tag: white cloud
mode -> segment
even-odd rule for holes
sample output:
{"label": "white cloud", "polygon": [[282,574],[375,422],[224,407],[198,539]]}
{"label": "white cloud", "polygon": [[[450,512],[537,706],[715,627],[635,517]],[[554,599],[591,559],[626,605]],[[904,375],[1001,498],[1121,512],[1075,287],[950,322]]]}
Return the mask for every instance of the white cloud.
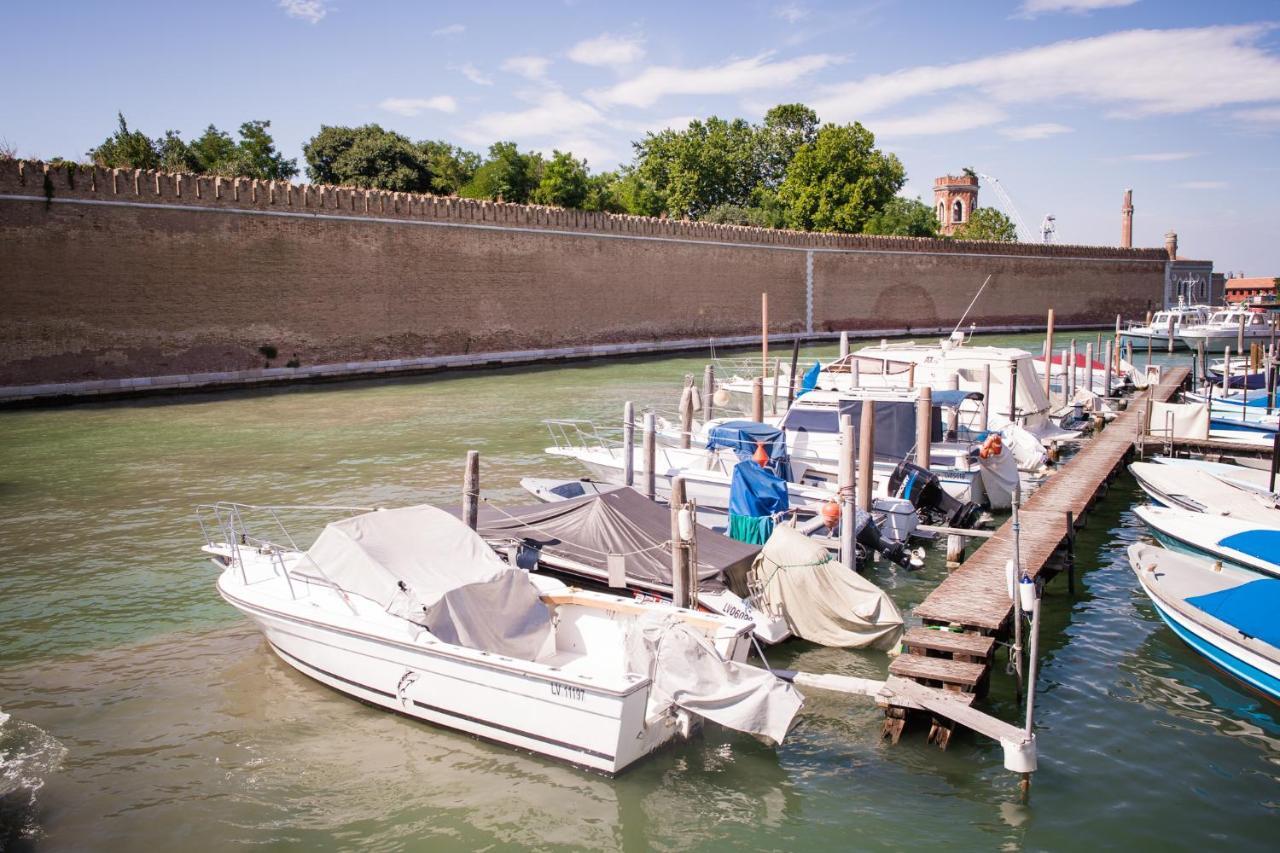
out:
{"label": "white cloud", "polygon": [[404,116],[415,116],[426,110],[433,110],[448,113],[454,113],[457,109],[457,103],[453,97],[446,95],[442,95],[429,98],[386,98],[378,104],[381,109]]}
{"label": "white cloud", "polygon": [[316,25],[328,12],[326,0],[279,0],[278,6],[290,17],[297,18]]}
{"label": "white cloud", "polygon": [[790,84],[804,76],[834,64],[837,58],[824,54],[807,55],[788,60],[771,61],[772,52],[732,61],[719,65],[691,68],[656,66],[648,68],[638,75],[606,89],[588,92],[587,96],[597,103],[646,107],[669,95],[697,95],[732,94]]}
{"label": "white cloud", "polygon": [[1110,104],[1116,116],[1174,115],[1227,105],[1274,100],[1280,89],[1280,58],[1256,45],[1271,25],[1244,25],[1170,30],[1134,30],[1031,48],[947,66],[919,66],[826,87],[810,103],[824,119],[835,121],[864,120],[866,116],[912,98],[968,90],[999,103],[1047,103],[1059,98]]}
{"label": "white cloud", "polygon": [[434,37],[443,37],[461,34],[466,31],[466,26],[461,24],[453,24],[435,29],[430,33]]}
{"label": "white cloud", "polygon": [[616,36],[606,33],[596,37],[579,42],[569,50],[568,55],[571,60],[583,64],[593,66],[617,66],[626,65],[637,61],[644,56],[643,39],[637,36]]}
{"label": "white cloud", "polygon": [[914,115],[868,119],[863,122],[876,136],[891,137],[944,134],[963,131],[999,123],[1007,117],[1004,111],[991,105],[976,103],[957,103],[946,105]]}
{"label": "white cloud", "polygon": [[1227,187],[1227,183],[1223,181],[1207,180],[1202,181],[1194,181],[1184,182],[1177,185],[1180,188],[1194,190],[1205,190],[1222,189]]}
{"label": "white cloud", "polygon": [[999,132],[1006,137],[1016,141],[1027,141],[1043,139],[1064,133],[1071,132],[1073,128],[1061,124],[1048,122],[1015,127],[1000,128]]}
{"label": "white cloud", "polygon": [[1182,151],[1177,152],[1160,152],[1144,153],[1128,155],[1122,159],[1141,162],[1168,162],[1184,160],[1196,156],[1198,152]]}
{"label": "white cloud", "polygon": [[1134,4],[1138,0],[1025,0],[1020,9],[1020,15],[1024,17],[1033,17],[1039,14],[1058,12],[1085,13],[1101,9],[1122,7]]}
{"label": "white cloud", "polygon": [[460,65],[451,69],[459,72],[471,82],[478,85],[488,86],[493,84],[493,79],[479,70],[477,67],[470,63]]}
{"label": "white cloud", "polygon": [[543,80],[551,61],[543,57],[531,56],[517,56],[506,59],[500,66],[502,70],[517,74],[532,80]]}
{"label": "white cloud", "polygon": [[1280,124],[1280,105],[1274,105],[1259,108],[1237,111],[1232,114],[1232,118],[1255,124]]}
{"label": "white cloud", "polygon": [[570,96],[557,88],[521,95],[532,105],[526,109],[507,112],[496,112],[483,115],[463,128],[462,135],[471,143],[485,145],[497,140],[575,135],[606,124],[608,120],[595,106]]}
{"label": "white cloud", "polygon": [[774,16],[779,18],[790,24],[795,24],[808,17],[809,11],[798,3],[790,2],[777,7],[773,11]]}

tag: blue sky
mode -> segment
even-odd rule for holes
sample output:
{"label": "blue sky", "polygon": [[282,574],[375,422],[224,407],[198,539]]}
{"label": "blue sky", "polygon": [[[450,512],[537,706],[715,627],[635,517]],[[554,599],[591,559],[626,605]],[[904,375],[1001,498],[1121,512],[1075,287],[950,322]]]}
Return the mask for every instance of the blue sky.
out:
{"label": "blue sky", "polygon": [[[1135,190],[1135,244],[1161,246],[1165,230],[1178,230],[1183,255],[1214,259],[1217,269],[1280,276],[1280,241],[1274,235],[1280,212],[1280,2],[1140,0],[984,0],[971,2],[764,0],[632,4],[590,0],[496,3],[410,2],[406,0],[224,0],[220,3],[56,2],[9,4],[0,67],[11,84],[0,107],[0,138],[26,157],[80,156],[112,131],[117,110],[151,136],[172,128],[193,136],[211,122],[231,131],[244,119],[269,119],[280,148],[301,161],[301,144],[323,124],[379,123],[415,138],[441,138],[482,151],[494,139],[513,139],[525,148],[572,150],[600,170],[631,159],[630,142],[651,131],[710,114],[758,119],[774,103],[803,101],[828,121],[863,121],[907,166],[907,195],[931,199],[932,178],[968,166],[998,178],[1033,232],[1047,213],[1056,215],[1059,242],[1116,244],[1123,189]],[[986,189],[981,203],[1002,206]]]}

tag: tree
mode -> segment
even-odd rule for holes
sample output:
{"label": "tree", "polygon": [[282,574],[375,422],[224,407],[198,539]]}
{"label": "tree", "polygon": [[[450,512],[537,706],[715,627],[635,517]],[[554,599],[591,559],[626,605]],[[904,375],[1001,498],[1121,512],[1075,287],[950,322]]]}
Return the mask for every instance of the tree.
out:
{"label": "tree", "polygon": [[581,205],[583,210],[617,213],[628,212],[618,193],[618,187],[620,179],[620,172],[605,172],[595,175],[589,175],[587,179],[586,195]]}
{"label": "tree", "polygon": [[97,166],[108,168],[156,169],[160,164],[160,153],[151,139],[139,131],[130,131],[122,113],[118,113],[118,129],[101,144],[87,154]]}
{"label": "tree", "polygon": [[423,150],[401,134],[385,130],[375,123],[357,127],[325,126],[304,145],[308,176],[315,182],[406,192],[411,191],[422,192],[431,190],[433,176]]}
{"label": "tree", "polygon": [[760,175],[759,183],[767,189],[776,190],[785,178],[786,171],[799,148],[814,142],[820,124],[816,112],[805,104],[778,104],[766,113],[763,126],[757,133],[757,144],[759,151]]}
{"label": "tree", "polygon": [[221,164],[228,162],[235,156],[236,145],[230,135],[209,124],[201,136],[191,142],[189,147],[202,172],[215,172]]}
{"label": "tree", "polygon": [[955,239],[968,240],[979,240],[997,242],[1017,242],[1018,238],[1016,227],[1009,217],[994,208],[981,207],[972,211],[968,220],[955,230],[952,235]]}
{"label": "tree", "polygon": [[711,208],[701,217],[701,221],[719,224],[727,224],[742,225],[766,228],[777,228],[782,226],[781,216],[778,211],[756,206],[746,207],[728,204],[722,204]]}
{"label": "tree", "polygon": [[162,139],[156,140],[155,144],[159,160],[158,168],[171,172],[193,172],[197,173],[205,171],[189,145],[182,140],[178,131],[168,130]]}
{"label": "tree", "polygon": [[933,237],[938,235],[939,225],[935,211],[919,199],[906,199],[899,196],[892,199],[880,210],[870,216],[867,220],[863,230],[866,234],[920,237]]}
{"label": "tree", "polygon": [[760,178],[759,157],[755,128],[743,119],[726,120],[713,116],[704,121],[694,119],[683,132],[669,129],[650,134],[636,144],[636,172],[639,178],[665,199],[666,211],[675,216],[696,218],[710,208],[720,204],[748,205]]}
{"label": "tree", "polygon": [[457,147],[443,141],[432,141],[428,140],[417,143],[431,174],[431,191],[444,195],[457,195],[463,186],[471,180],[481,164],[481,158],[477,153]]}
{"label": "tree", "polygon": [[526,203],[539,183],[542,166],[541,157],[535,153],[521,154],[514,142],[498,142],[490,146],[488,159],[481,165],[472,178],[460,191],[460,195],[469,198],[499,199],[509,202]]}
{"label": "tree", "polygon": [[567,208],[582,208],[588,194],[589,184],[587,165],[586,160],[577,160],[569,153],[556,150],[550,160],[544,164],[540,181],[531,194],[531,199],[534,203]]}
{"label": "tree", "polygon": [[622,168],[610,188],[613,196],[624,211],[632,215],[658,217],[667,211],[667,200],[665,194],[658,190],[653,182],[640,175],[634,165]]}
{"label": "tree", "polygon": [[287,179],[299,174],[295,159],[287,159],[275,149],[274,141],[268,130],[271,122],[263,120],[251,120],[241,124],[239,130],[240,140],[227,172],[231,175],[271,180]]}
{"label": "tree", "polygon": [[825,124],[817,133],[813,142],[803,145],[794,156],[777,194],[789,226],[799,229],[858,233],[862,231],[868,219],[883,208],[894,197],[905,181],[905,170],[895,154],[886,155],[874,147],[874,135],[859,123],[849,125]]}

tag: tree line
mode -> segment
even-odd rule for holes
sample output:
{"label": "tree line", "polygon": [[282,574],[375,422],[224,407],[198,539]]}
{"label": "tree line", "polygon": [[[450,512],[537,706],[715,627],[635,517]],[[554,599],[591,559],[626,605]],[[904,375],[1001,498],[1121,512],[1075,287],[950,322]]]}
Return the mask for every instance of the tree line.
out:
{"label": "tree line", "polygon": [[[568,208],[795,230],[909,236],[938,236],[939,223],[930,204],[898,196],[907,178],[898,156],[877,149],[873,133],[860,124],[822,124],[814,110],[802,104],[781,104],[768,111],[760,124],[714,116],[690,121],[686,128],[652,132],[633,144],[634,161],[616,170],[591,173],[586,160],[556,149],[549,158],[506,141],[493,143],[484,156],[440,140],[416,140],[373,123],[355,127],[323,125],[303,146],[307,177],[317,183],[547,205]],[[296,161],[278,153],[266,120],[240,124],[238,139],[212,125],[188,142],[174,129],[155,139],[129,127],[122,113],[115,132],[87,154],[94,163],[103,167],[142,168],[267,179],[289,179],[300,173]],[[992,208],[979,208],[955,234],[955,238],[1015,241],[1017,233],[1010,219]]]}

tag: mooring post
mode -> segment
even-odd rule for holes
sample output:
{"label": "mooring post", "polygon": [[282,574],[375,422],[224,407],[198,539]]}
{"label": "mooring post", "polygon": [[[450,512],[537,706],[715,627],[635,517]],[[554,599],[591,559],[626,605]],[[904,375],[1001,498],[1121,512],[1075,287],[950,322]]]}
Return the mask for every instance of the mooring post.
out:
{"label": "mooring post", "polygon": [[753,379],[752,390],[752,420],[758,423],[763,422],[763,377],[757,377]]}
{"label": "mooring post", "polygon": [[926,385],[920,388],[917,400],[916,417],[916,464],[927,471],[931,465],[931,437],[932,415],[932,390],[930,386]]}
{"label": "mooring post", "polygon": [[841,556],[842,564],[851,571],[856,570],[856,555],[854,545],[856,518],[854,498],[854,459],[855,449],[852,417],[848,415],[840,415],[840,453],[838,473],[838,492],[841,514]]}
{"label": "mooring post", "polygon": [[654,500],[656,496],[656,420],[654,412],[646,412],[644,416],[643,431],[644,479],[644,494],[649,500]]}
{"label": "mooring post", "polygon": [[1280,366],[1273,357],[1272,361],[1268,367],[1268,373],[1270,380],[1270,387],[1267,406],[1268,408],[1267,414],[1271,414],[1276,405],[1277,384],[1280,379],[1278,372]]}
{"label": "mooring post", "polygon": [[1121,334],[1121,324],[1122,322],[1120,314],[1117,314],[1115,320],[1115,338],[1118,344]]}
{"label": "mooring post", "polygon": [[1148,370],[1152,362],[1152,349],[1154,333],[1150,326],[1150,320],[1148,320],[1148,328],[1146,354],[1146,367]]}
{"label": "mooring post", "polygon": [[1075,590],[1075,562],[1074,555],[1075,535],[1074,516],[1072,511],[1068,510],[1066,514],[1066,559],[1068,579],[1068,592],[1074,596]]}
{"label": "mooring post", "polygon": [[704,424],[712,419],[714,404],[713,398],[715,391],[714,366],[710,364],[704,366],[702,397],[703,420]]}
{"label": "mooring post", "polygon": [[463,519],[467,526],[473,530],[477,529],[478,517],[479,487],[479,465],[480,455],[478,451],[468,450],[466,456],[463,490]]}
{"label": "mooring post", "polygon": [[851,366],[851,387],[856,388],[861,388],[860,369],[860,360],[854,359]]}
{"label": "mooring post", "polygon": [[1199,383],[1195,387],[1199,388],[1208,383],[1207,365],[1205,343],[1204,339],[1198,339],[1196,346],[1197,378]]}
{"label": "mooring post", "polygon": [[[946,429],[948,441],[955,441],[955,436],[958,430],[958,416],[959,418],[958,406],[952,406],[947,411],[947,418]],[[951,372],[947,378],[945,386],[947,390],[954,391],[959,391],[959,377],[957,373]]]}
{"label": "mooring post", "polygon": [[1238,319],[1237,340],[1237,352],[1243,355],[1244,351],[1244,334],[1246,318],[1244,314],[1241,314]]}
{"label": "mooring post", "polygon": [[800,340],[798,335],[793,341],[789,375],[789,380],[787,402],[787,409],[789,410],[794,401],[797,388],[797,376],[800,347]]}
{"label": "mooring post", "polygon": [[[909,364],[908,369],[908,389],[914,389],[915,385],[915,362]],[[881,364],[888,364],[885,362]],[[882,367],[882,374],[884,371]]]}
{"label": "mooring post", "polygon": [[1276,486],[1277,472],[1280,471],[1280,432],[1273,437],[1273,451],[1271,460],[1269,484],[1269,491],[1274,494],[1276,490]]}
{"label": "mooring post", "polygon": [[1064,401],[1064,405],[1069,405],[1074,396],[1077,388],[1077,369],[1076,365],[1077,351],[1077,344],[1076,339],[1072,338],[1070,343],[1069,354],[1068,358],[1064,360],[1067,370],[1066,379],[1068,391],[1066,399]]}
{"label": "mooring post", "polygon": [[[1025,723],[1025,735],[1029,741],[1033,736],[1033,718],[1038,666],[1038,653],[1042,588],[1038,581],[1035,585],[1035,591],[1031,619],[1029,661],[1027,684],[1027,697]],[[1031,774],[1025,771],[1020,782],[1021,789],[1024,800],[1029,796],[1030,780]]]}
{"label": "mooring post", "polygon": [[1131,339],[1125,341],[1125,348],[1126,356],[1125,360],[1132,369],[1134,363],[1133,348],[1133,344]]}
{"label": "mooring post", "polygon": [[948,569],[957,567],[964,561],[966,541],[964,536],[954,534],[948,534],[946,542],[946,561]]}
{"label": "mooring post", "polygon": [[1049,398],[1051,393],[1051,385],[1054,327],[1054,308],[1049,308],[1047,314],[1047,320],[1045,344],[1045,372],[1044,389],[1046,397]]}
{"label": "mooring post", "polygon": [[1168,318],[1167,329],[1167,353],[1173,354],[1174,350],[1174,318],[1171,312]]}
{"label": "mooring post", "polygon": [[1013,573],[1014,642],[1010,649],[1016,679],[1015,684],[1015,701],[1020,703],[1023,695],[1022,620],[1021,594],[1022,573],[1020,559],[1020,481],[1014,485],[1014,494],[1012,508],[1013,553],[1012,557]]}
{"label": "mooring post", "polygon": [[858,508],[870,514],[872,502],[872,487],[875,409],[875,402],[871,400],[863,400],[861,409],[859,429],[857,478],[857,494]]}
{"label": "mooring post", "polygon": [[849,355],[849,336],[847,331],[843,331],[840,333],[839,344],[839,357],[843,358]]}
{"label": "mooring post", "polygon": [[687,608],[689,604],[690,573],[689,550],[681,531],[679,516],[686,502],[685,478],[677,476],[671,479],[670,510],[672,578],[673,603],[676,607]]}
{"label": "mooring post", "polygon": [[1113,360],[1114,340],[1109,340],[1105,342],[1104,355],[1104,397],[1110,398],[1112,393],[1112,380]]}
{"label": "mooring post", "polygon": [[623,426],[623,455],[624,485],[633,488],[635,484],[634,473],[635,428],[634,405],[633,401],[626,401],[624,405]]}
{"label": "mooring post", "polygon": [[681,426],[681,434],[680,447],[686,449],[690,448],[693,425],[693,396],[694,390],[692,385],[686,385],[683,390],[680,404]]}
{"label": "mooring post", "polygon": [[979,414],[978,428],[979,432],[986,432],[989,428],[989,413],[991,386],[991,367],[989,362],[984,362],[982,367],[981,392],[983,397]]}
{"label": "mooring post", "polygon": [[1011,359],[1009,364],[1010,374],[1009,419],[1010,423],[1017,424],[1017,408],[1016,403],[1017,399],[1018,373],[1018,367],[1016,359]]}
{"label": "mooring post", "polygon": [[780,372],[781,359],[775,359],[774,364],[772,394],[770,404],[770,411],[771,415],[777,415],[777,406],[779,394]]}
{"label": "mooring post", "polygon": [[1095,350],[1093,342],[1086,343],[1086,364],[1084,372],[1085,374],[1086,388],[1090,393],[1094,393],[1094,366],[1093,368]]}
{"label": "mooring post", "polygon": [[1224,358],[1221,388],[1222,394],[1224,397],[1228,394],[1231,371],[1231,348],[1228,343],[1224,348]]}
{"label": "mooring post", "polygon": [[767,378],[768,374],[768,299],[767,292],[762,292],[761,297],[761,338],[762,378]]}

